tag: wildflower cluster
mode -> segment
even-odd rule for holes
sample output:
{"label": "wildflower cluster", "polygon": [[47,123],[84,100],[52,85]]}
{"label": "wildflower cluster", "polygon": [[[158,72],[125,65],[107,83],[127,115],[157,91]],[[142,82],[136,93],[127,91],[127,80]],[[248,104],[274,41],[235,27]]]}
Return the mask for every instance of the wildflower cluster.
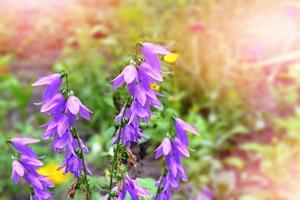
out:
{"label": "wildflower cluster", "polygon": [[[79,114],[85,119],[89,120],[91,111],[81,103],[81,102],[78,98],[74,96],[72,91],[67,88],[67,90],[59,90],[62,82],[62,77],[66,77],[66,74],[52,74],[52,75],[41,78],[31,85],[36,86],[46,85],[43,95],[42,101],[41,112],[51,116],[52,118],[49,122],[44,125],[45,131],[43,134],[43,139],[53,138],[52,144],[53,150],[57,153],[65,151],[65,157],[63,163],[59,168],[65,167],[65,173],[71,172],[73,174],[77,177],[83,174],[84,167],[87,163],[83,163],[81,160],[82,153],[88,153],[88,148],[84,145],[82,141],[78,136],[76,129],[74,127],[77,115]],[[90,174],[90,171],[86,168],[88,173]],[[68,96],[66,99],[64,95]]]}
{"label": "wildflower cluster", "polygon": [[[116,78],[112,80],[114,89],[116,89],[125,84],[128,92],[130,96],[121,111],[116,117],[116,120],[120,125],[116,133],[113,143],[117,145],[112,163],[109,199],[115,195],[119,199],[125,199],[126,190],[130,195],[132,199],[138,199],[138,196],[146,195],[146,192],[139,193],[140,190],[130,190],[127,188],[139,188],[136,183],[134,187],[119,187],[117,193],[118,194],[113,194],[113,185],[112,178],[118,164],[117,162],[118,152],[120,148],[120,143],[128,148],[130,147],[132,143],[140,143],[141,139],[145,138],[141,132],[140,121],[147,122],[151,119],[151,108],[162,108],[162,104],[157,97],[159,94],[150,86],[163,81],[163,78],[161,70],[161,64],[159,55],[167,55],[171,54],[165,47],[149,43],[141,43],[137,45],[141,48],[143,59],[136,56],[131,61]],[[118,180],[118,184],[132,183],[131,179],[127,176],[126,178]]]}
{"label": "wildflower cluster", "polygon": [[181,158],[185,158],[189,157],[188,144],[189,146],[187,131],[198,135],[198,133],[194,127],[188,124],[182,120],[178,118],[175,119],[175,126],[176,134],[173,139],[166,137],[162,142],[160,146],[155,150],[155,154],[156,158],[160,158],[163,154],[165,157],[166,168],[163,174],[160,178],[157,184],[158,190],[155,199],[159,200],[163,200],[172,199],[172,194],[171,190],[178,191],[180,184],[180,180],[187,181],[187,177],[185,173],[185,168],[181,162]]}
{"label": "wildflower cluster", "polygon": [[[44,139],[53,138],[52,143],[52,147],[55,153],[59,153],[64,152],[64,158],[63,163],[59,166],[58,170],[64,168],[64,173],[71,173],[76,177],[84,176],[85,184],[88,190],[88,182],[86,176],[91,174],[91,173],[84,158],[84,154],[88,153],[89,149],[84,144],[82,140],[81,140],[77,131],[74,127],[78,115],[82,116],[84,119],[89,120],[91,111],[85,106],[81,102],[73,93],[73,91],[69,89],[68,80],[68,75],[64,72],[61,74],[53,74],[39,79],[31,85],[34,86],[45,86],[41,103],[41,112],[51,116],[49,122],[44,125],[45,129],[42,138]],[[61,89],[62,79],[66,78],[66,88]],[[90,191],[85,192],[90,193]]]}
{"label": "wildflower cluster", "polygon": [[[161,96],[158,92],[159,85],[163,80],[163,76],[161,64],[161,57],[166,62],[172,64],[176,62],[178,55],[170,52],[163,46],[147,43],[140,43],[136,46],[137,52],[130,62],[117,77],[112,80],[113,88],[116,89],[125,84],[128,93],[128,97],[120,112],[115,118],[118,125],[113,141],[113,155],[110,172],[109,190],[104,199],[124,200],[128,194],[133,200],[137,200],[141,197],[149,197],[150,193],[144,188],[139,185],[137,180],[132,179],[127,172],[127,165],[136,167],[137,158],[131,151],[132,144],[139,144],[145,137],[140,126],[141,122],[146,123],[150,121],[153,108],[162,109],[163,105],[157,97]],[[91,190],[87,176],[91,174],[86,162],[84,155],[90,151],[82,141],[75,127],[76,119],[80,116],[87,120],[90,120],[91,111],[75,96],[73,91],[69,87],[67,73],[63,72],[60,74],[53,74],[39,79],[31,85],[34,86],[44,86],[40,112],[50,116],[49,121],[43,125],[45,129],[41,139],[52,139],[52,147],[55,153],[64,153],[64,161],[56,170],[64,170],[64,174],[68,173],[72,173],[76,179],[70,187],[68,191],[69,198],[73,198],[78,188],[84,191],[86,200],[91,200]],[[165,159],[165,169],[162,175],[157,182],[157,192],[153,198],[155,199],[164,200],[172,199],[172,191],[178,191],[181,180],[186,181],[187,177],[185,173],[185,168],[181,162],[182,158],[189,157],[187,132],[198,134],[194,127],[190,125],[178,118],[173,118],[170,127],[174,127],[156,150],[156,159],[164,155]],[[51,199],[51,194],[47,189],[53,185],[47,181],[46,177],[36,173],[44,163],[38,160],[34,152],[26,145],[39,141],[31,138],[20,139],[16,138],[11,140],[11,144],[18,152],[16,158],[13,162],[13,170],[12,179],[17,183],[22,176],[33,188],[32,196],[38,200],[47,199]],[[65,80],[65,87],[62,87],[63,80]],[[142,57],[137,54],[140,49]],[[175,134],[173,130],[177,130]]]}
{"label": "wildflower cluster", "polygon": [[163,81],[163,77],[161,71],[161,66],[160,59],[158,55],[166,55],[171,54],[165,47],[148,43],[140,44],[141,48],[144,59],[138,59],[132,60],[130,64],[124,68],[122,72],[113,80],[113,87],[116,89],[126,83],[126,87],[128,92],[132,98],[132,101],[128,108],[124,106],[119,114],[116,118],[117,123],[122,123],[122,116],[127,122],[125,126],[120,130],[118,130],[114,143],[116,143],[119,137],[120,137],[122,144],[128,146],[133,142],[138,143],[143,136],[139,127],[139,122],[141,121],[148,122],[151,117],[151,107],[162,108],[162,104],[157,97],[159,95],[151,86],[151,84],[155,84]]}
{"label": "wildflower cluster", "polygon": [[37,171],[42,165],[43,167],[43,162],[39,160],[36,154],[28,145],[34,143],[39,142],[39,140],[32,138],[12,138],[9,142],[12,147],[13,152],[15,152],[14,159],[12,163],[12,179],[16,184],[19,183],[21,177],[30,185],[31,193],[31,198],[34,200],[51,200],[52,196],[49,190],[50,187],[53,187],[52,183],[48,181],[46,177],[39,174]]}

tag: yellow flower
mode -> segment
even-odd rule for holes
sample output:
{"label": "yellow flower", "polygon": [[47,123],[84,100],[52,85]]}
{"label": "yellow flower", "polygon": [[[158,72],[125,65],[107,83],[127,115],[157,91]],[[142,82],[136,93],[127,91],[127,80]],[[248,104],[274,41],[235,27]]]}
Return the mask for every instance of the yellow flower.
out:
{"label": "yellow flower", "polygon": [[51,182],[56,185],[68,182],[71,177],[70,174],[63,174],[64,170],[64,168],[63,168],[59,170],[56,169],[60,166],[59,165],[54,163],[50,163],[38,169],[38,173],[42,175],[47,176],[47,179]]}
{"label": "yellow flower", "polygon": [[178,59],[179,55],[175,53],[173,53],[163,56],[163,60],[168,63],[170,64],[174,64]]}
{"label": "yellow flower", "polygon": [[152,90],[158,91],[160,88],[160,86],[158,84],[154,83],[150,83],[150,86]]}

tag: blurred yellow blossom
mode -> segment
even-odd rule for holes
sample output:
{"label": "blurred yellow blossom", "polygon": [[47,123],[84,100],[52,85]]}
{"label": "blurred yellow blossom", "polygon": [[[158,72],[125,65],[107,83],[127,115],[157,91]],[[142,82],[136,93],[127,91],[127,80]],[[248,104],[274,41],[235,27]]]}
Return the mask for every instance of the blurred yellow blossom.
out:
{"label": "blurred yellow blossom", "polygon": [[150,86],[152,90],[158,91],[160,88],[160,86],[158,84],[154,83],[150,83]]}
{"label": "blurred yellow blossom", "polygon": [[176,53],[173,53],[163,56],[163,60],[168,63],[171,64],[175,63],[178,59],[179,55]]}
{"label": "blurred yellow blossom", "polygon": [[71,176],[70,174],[63,174],[64,170],[64,168],[63,168],[59,170],[56,169],[60,166],[59,165],[54,163],[50,163],[38,169],[38,173],[42,175],[47,176],[47,178],[48,180],[56,185],[68,182],[70,180]]}

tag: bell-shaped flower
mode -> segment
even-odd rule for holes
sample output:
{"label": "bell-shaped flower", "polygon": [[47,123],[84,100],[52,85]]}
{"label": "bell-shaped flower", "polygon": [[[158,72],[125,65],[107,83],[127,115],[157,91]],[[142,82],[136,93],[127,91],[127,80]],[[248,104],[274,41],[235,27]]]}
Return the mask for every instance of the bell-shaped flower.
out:
{"label": "bell-shaped flower", "polygon": [[136,79],[137,75],[137,71],[136,67],[132,64],[126,66],[123,70],[116,78],[112,80],[114,90],[121,86],[125,83],[129,84],[133,82]]}
{"label": "bell-shaped flower", "polygon": [[25,172],[25,170],[23,166],[19,161],[15,160],[14,160],[12,164],[12,179],[17,185],[18,181],[19,183],[20,177],[23,177]]}
{"label": "bell-shaped flower", "polygon": [[186,131],[188,131],[198,135],[199,134],[194,127],[190,125],[182,120],[176,117],[175,122],[175,129],[177,133],[174,137],[172,142],[168,137],[164,139],[159,147],[155,151],[157,159],[163,155],[165,156],[165,163],[167,170],[167,174],[165,174],[159,179],[158,183],[161,183],[162,189],[157,196],[157,199],[161,200],[168,199],[172,199],[171,189],[175,191],[179,189],[180,185],[180,181],[187,181],[187,176],[185,173],[185,168],[181,162],[181,157],[189,157],[188,144],[188,137]]}
{"label": "bell-shaped flower", "polygon": [[152,52],[156,54],[167,55],[172,53],[164,46],[151,43],[143,43],[142,47],[148,49]]}
{"label": "bell-shaped flower", "polygon": [[171,152],[172,148],[170,139],[167,136],[162,142],[160,146],[155,150],[155,158],[158,158],[162,156],[162,155],[166,155],[165,156],[169,154]]}
{"label": "bell-shaped flower", "polygon": [[74,115],[77,115],[79,113],[84,119],[89,120],[90,120],[90,113],[92,113],[87,107],[82,104],[82,103],[77,97],[73,96],[69,96],[66,103],[66,108],[68,111]]}
{"label": "bell-shaped flower", "polygon": [[37,200],[41,200],[45,199],[48,200],[52,200],[52,196],[48,188],[53,187],[53,184],[50,182],[43,176],[37,173],[37,169],[43,165],[43,162],[38,159],[35,153],[28,145],[34,143],[38,142],[39,140],[33,138],[26,137],[22,138],[14,138],[10,140],[11,143],[18,153],[17,157],[12,163],[12,174],[11,178],[16,184],[19,183],[21,177],[31,186],[34,192],[32,198],[32,199]]}
{"label": "bell-shaped flower", "polygon": [[37,81],[32,84],[32,86],[41,86],[46,85],[45,89],[44,87],[43,97],[43,101],[45,101],[49,100],[58,92],[62,82],[62,79],[60,74],[53,74],[51,75],[39,78]]}

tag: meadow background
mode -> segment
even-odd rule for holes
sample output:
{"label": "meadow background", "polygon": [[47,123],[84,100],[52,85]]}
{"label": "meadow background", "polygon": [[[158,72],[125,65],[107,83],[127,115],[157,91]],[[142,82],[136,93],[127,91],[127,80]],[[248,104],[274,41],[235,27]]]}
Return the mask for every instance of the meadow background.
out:
{"label": "meadow background", "polygon": [[[70,75],[70,83],[76,94],[93,112],[91,123],[80,121],[80,132],[91,151],[86,157],[94,174],[91,181],[100,186],[107,187],[107,166],[111,152],[111,142],[115,129],[114,117],[120,108],[115,106],[116,94],[109,81],[113,79],[129,61],[137,42],[144,41],[167,45],[169,49],[179,55],[178,61],[172,65],[165,63],[170,69],[171,73],[166,80],[158,89],[164,95],[161,99],[166,109],[162,112],[157,112],[148,126],[143,127],[144,133],[152,138],[133,150],[139,158],[139,172],[131,169],[130,176],[143,178],[150,183],[159,176],[162,163],[154,159],[153,152],[168,130],[168,118],[173,112],[195,126],[202,135],[190,137],[191,157],[183,162],[187,167],[189,179],[173,199],[202,200],[201,195],[208,188],[213,191],[216,200],[300,200],[300,162],[300,2],[294,0],[142,0],[0,0],[0,200],[21,200],[28,198],[28,190],[24,183],[15,186],[10,180],[11,170],[11,157],[5,140],[18,135],[40,137],[42,132],[39,127],[46,119],[33,103],[39,101],[42,90],[31,87],[31,83],[39,77],[66,69]],[[65,191],[72,182],[71,177],[55,170],[62,160],[61,155],[53,155],[48,145],[49,141],[44,141],[42,145],[34,145],[39,155],[43,155],[44,166],[40,171],[48,175],[55,184],[54,199],[66,199]],[[93,195],[98,200],[104,191],[99,187]]]}

